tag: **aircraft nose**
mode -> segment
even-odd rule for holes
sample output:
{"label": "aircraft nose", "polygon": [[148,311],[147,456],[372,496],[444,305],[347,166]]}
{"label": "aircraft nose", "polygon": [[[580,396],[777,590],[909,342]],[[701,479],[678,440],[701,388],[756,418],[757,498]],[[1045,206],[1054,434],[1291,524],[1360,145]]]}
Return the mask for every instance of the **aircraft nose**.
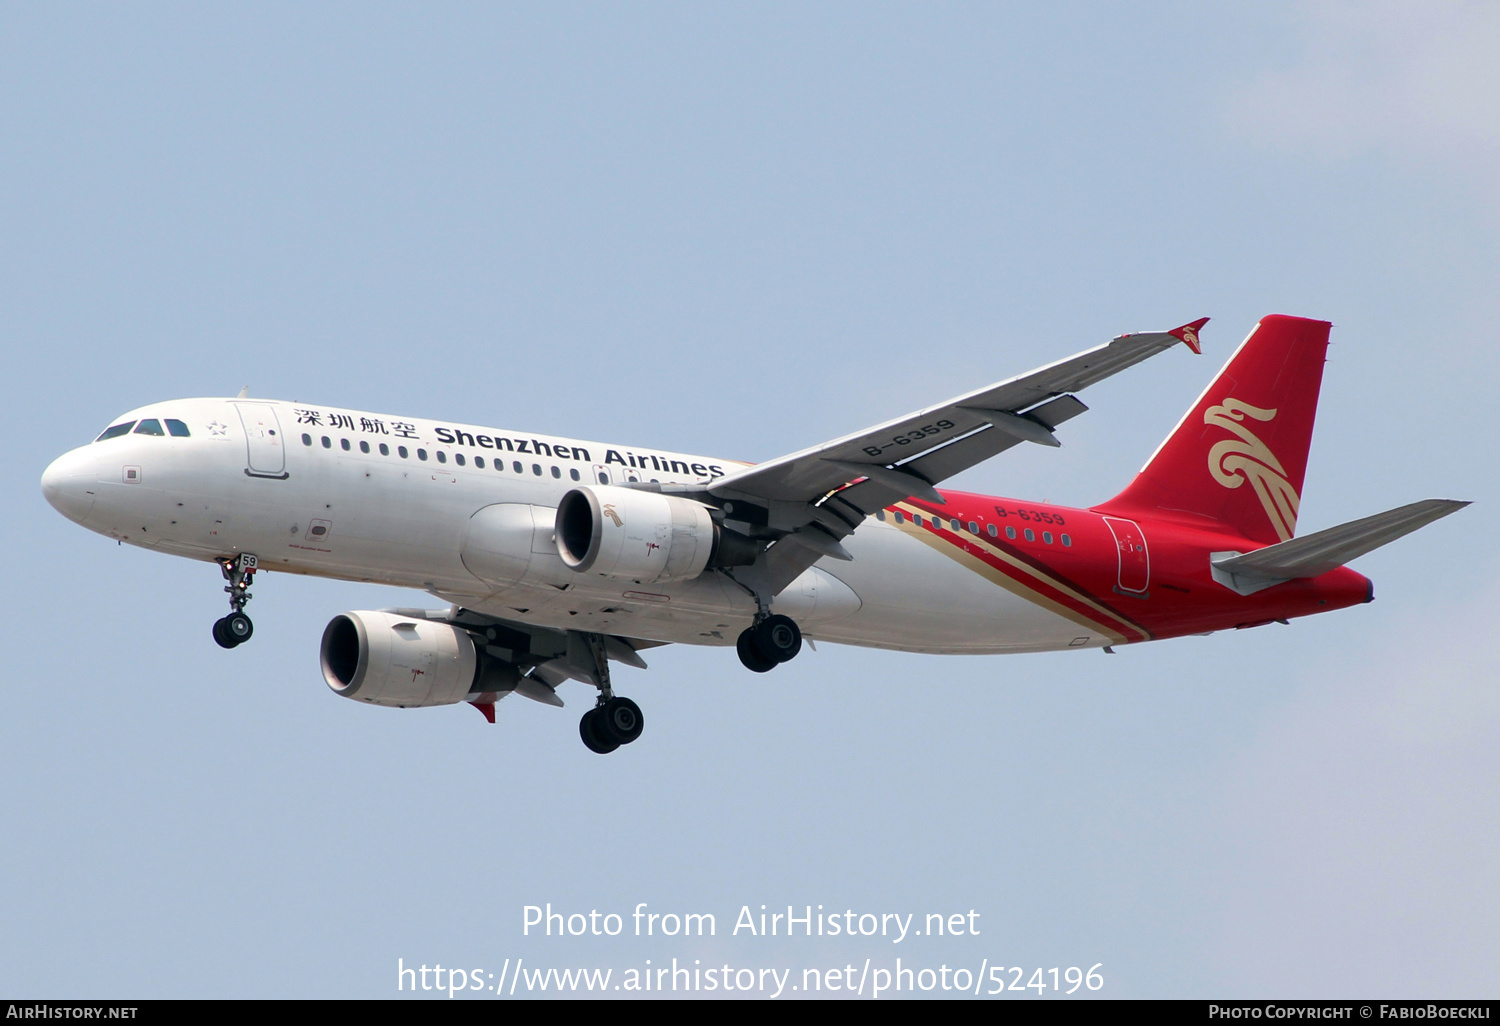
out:
{"label": "aircraft nose", "polygon": [[98,485],[98,476],[96,454],[87,447],[81,447],[65,454],[54,461],[43,473],[41,483],[44,496],[51,505],[70,520],[82,523],[92,509]]}

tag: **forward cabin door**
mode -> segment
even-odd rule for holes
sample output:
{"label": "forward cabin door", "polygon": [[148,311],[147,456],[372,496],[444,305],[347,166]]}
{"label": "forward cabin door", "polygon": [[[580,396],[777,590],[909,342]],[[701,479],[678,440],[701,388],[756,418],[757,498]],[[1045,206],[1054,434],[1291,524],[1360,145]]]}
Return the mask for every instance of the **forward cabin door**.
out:
{"label": "forward cabin door", "polygon": [[1104,520],[1115,540],[1118,557],[1118,590],[1132,594],[1145,594],[1149,583],[1149,555],[1144,535],[1136,522],[1106,516]]}
{"label": "forward cabin door", "polygon": [[274,407],[268,404],[237,402],[236,406],[244,429],[247,442],[247,467],[246,472],[249,476],[285,479],[288,475],[285,469],[285,453],[281,431]]}

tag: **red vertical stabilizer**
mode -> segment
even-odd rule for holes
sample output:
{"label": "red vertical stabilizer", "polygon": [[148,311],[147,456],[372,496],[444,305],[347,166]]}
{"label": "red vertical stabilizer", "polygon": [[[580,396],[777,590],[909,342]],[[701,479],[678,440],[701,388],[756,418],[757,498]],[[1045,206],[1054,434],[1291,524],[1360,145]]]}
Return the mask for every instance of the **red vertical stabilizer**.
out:
{"label": "red vertical stabilizer", "polygon": [[1217,377],[1123,493],[1098,507],[1101,511],[1135,517],[1215,521],[1250,540],[1274,544],[1294,535],[1331,323],[1281,315],[1263,317]]}

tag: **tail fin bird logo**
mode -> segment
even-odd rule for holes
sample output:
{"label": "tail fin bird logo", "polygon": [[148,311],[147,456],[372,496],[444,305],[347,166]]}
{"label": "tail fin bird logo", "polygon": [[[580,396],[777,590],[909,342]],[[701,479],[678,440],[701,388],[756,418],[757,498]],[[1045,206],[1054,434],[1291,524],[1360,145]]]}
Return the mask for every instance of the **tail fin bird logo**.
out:
{"label": "tail fin bird logo", "polygon": [[1237,437],[1223,440],[1210,447],[1208,465],[1212,477],[1226,488],[1238,488],[1247,481],[1251,484],[1280,540],[1290,540],[1294,534],[1300,498],[1286,478],[1286,472],[1274,454],[1244,423],[1246,417],[1269,423],[1278,411],[1259,408],[1237,399],[1227,398],[1221,404],[1208,408],[1204,415],[1204,424],[1221,427]]}

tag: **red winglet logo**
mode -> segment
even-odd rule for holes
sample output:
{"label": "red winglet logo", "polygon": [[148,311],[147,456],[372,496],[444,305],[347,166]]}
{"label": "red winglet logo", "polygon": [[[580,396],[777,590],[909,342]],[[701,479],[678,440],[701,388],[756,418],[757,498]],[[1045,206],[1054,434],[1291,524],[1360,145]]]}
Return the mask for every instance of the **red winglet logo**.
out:
{"label": "red winglet logo", "polygon": [[1199,333],[1210,318],[1205,317],[1172,330],[1166,333],[1177,338],[1183,342],[1196,354],[1202,355],[1199,340]]}

